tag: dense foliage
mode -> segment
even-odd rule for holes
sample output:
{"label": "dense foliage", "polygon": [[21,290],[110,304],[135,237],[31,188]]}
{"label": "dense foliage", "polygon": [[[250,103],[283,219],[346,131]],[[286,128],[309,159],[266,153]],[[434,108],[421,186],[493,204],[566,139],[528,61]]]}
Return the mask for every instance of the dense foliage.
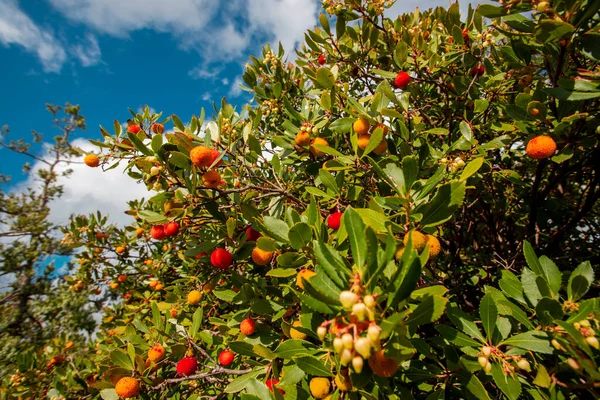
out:
{"label": "dense foliage", "polygon": [[319,27],[307,32],[294,64],[285,61],[284,49],[264,48],[261,58],[251,57],[242,79],[256,102],[238,110],[223,100],[207,123],[203,112],[185,124],[175,115],[165,118],[146,109],[133,114],[126,130],[116,120],[112,133],[102,127],[103,141],[94,142],[103,153],[85,156],[86,165],[108,169],[124,164],[130,177],[154,192],[130,205],[131,225],[122,229],[108,224],[102,215],[78,216],[65,228],[62,244],[77,252],[78,270],[63,280],[83,299],[98,302],[109,296],[95,340],[72,351],[51,346],[60,361],[44,365],[35,351],[13,363],[15,371],[2,382],[9,397],[119,398],[309,398],[350,399],[459,398],[558,399],[599,397],[599,305],[593,265],[598,265],[599,131],[600,39],[597,1],[519,2],[480,6],[461,19],[458,5],[389,18],[383,16],[389,1],[324,0]]}

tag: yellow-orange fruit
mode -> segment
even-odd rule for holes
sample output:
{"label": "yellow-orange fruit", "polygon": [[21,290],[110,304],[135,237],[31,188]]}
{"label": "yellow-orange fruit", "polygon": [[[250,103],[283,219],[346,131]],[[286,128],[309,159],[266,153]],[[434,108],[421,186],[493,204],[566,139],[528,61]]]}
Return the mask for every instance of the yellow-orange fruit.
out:
{"label": "yellow-orange fruit", "polygon": [[369,358],[368,363],[372,371],[377,375],[383,377],[389,377],[393,376],[396,372],[398,368],[398,363],[393,359],[385,357],[383,349],[374,352]]}
{"label": "yellow-orange fruit", "polygon": [[308,335],[294,328],[297,327],[302,327],[302,325],[301,321],[297,320],[292,323],[292,326],[290,330],[290,337],[294,339],[306,339],[307,336]]}
{"label": "yellow-orange fruit", "polygon": [[376,155],[380,155],[386,152],[388,148],[388,144],[386,140],[384,138],[379,144],[373,151]]}
{"label": "yellow-orange fruit", "polygon": [[204,284],[203,288],[202,288],[204,293],[209,294],[213,291],[216,286],[214,283],[209,283],[211,282]]}
{"label": "yellow-orange fruit", "polygon": [[367,120],[361,118],[361,119],[356,120],[353,124],[353,128],[356,134],[360,136],[368,133],[370,126]]}
{"label": "yellow-orange fruit", "polygon": [[159,361],[163,358],[164,358],[166,352],[165,348],[161,345],[159,344],[155,344],[148,352],[148,359],[153,362],[155,362]]}
{"label": "yellow-orange fruit", "polygon": [[252,252],[252,261],[258,265],[264,265],[268,264],[271,260],[273,256],[273,252],[263,250],[257,247],[255,247]]}
{"label": "yellow-orange fruit", "polygon": [[430,251],[429,254],[431,258],[434,258],[440,253],[441,249],[441,245],[438,239],[435,237],[431,235],[425,235],[426,239],[426,243],[429,247]]}
{"label": "yellow-orange fruit", "polygon": [[549,136],[542,135],[532,138],[528,143],[526,147],[526,152],[531,158],[538,159],[544,159],[549,157],[553,155],[557,148],[555,141]]}
{"label": "yellow-orange fruit", "polygon": [[296,277],[296,285],[302,289],[303,290],[305,289],[303,280],[309,281],[311,277],[315,276],[316,274],[314,271],[306,269],[302,269],[304,270],[299,271]]}
{"label": "yellow-orange fruit", "polygon": [[414,230],[412,230],[405,234],[403,241],[406,246],[408,244],[409,236],[412,236],[412,240],[413,248],[420,252],[421,251],[425,248],[426,242],[426,237],[421,232]]}
{"label": "yellow-orange fruit", "polygon": [[154,288],[155,291],[159,291],[162,290],[163,286],[164,287],[162,283],[158,282]]}
{"label": "yellow-orange fruit", "polygon": [[117,395],[122,398],[130,398],[138,396],[140,392],[140,387],[139,383],[136,379],[129,377],[123,377],[116,383],[115,390]]}
{"label": "yellow-orange fruit", "polygon": [[124,274],[120,275],[117,279],[119,283],[120,282],[122,283],[126,281],[127,280],[127,276]]}
{"label": "yellow-orange fruit", "polygon": [[137,228],[135,232],[136,232],[136,235],[138,238],[142,236],[145,232],[146,231],[142,228]]}
{"label": "yellow-orange fruit", "polygon": [[352,383],[349,378],[350,377],[345,377],[338,374],[335,378],[334,380],[335,384],[340,391],[345,392],[352,390]]}
{"label": "yellow-orange fruit", "polygon": [[144,264],[148,266],[153,264],[153,260],[149,259],[146,259],[144,262]]}
{"label": "yellow-orange fruit", "polygon": [[323,399],[329,394],[331,385],[329,379],[322,377],[317,377],[310,380],[309,386],[311,395],[317,399]]}
{"label": "yellow-orange fruit", "polygon": [[218,187],[221,182],[221,177],[218,171],[212,170],[211,170],[207,172],[202,176],[203,185],[209,188],[214,188]]}
{"label": "yellow-orange fruit", "polygon": [[70,342],[67,342],[64,346],[65,349],[69,349],[69,348],[73,347],[74,343],[73,341],[68,341]]}
{"label": "yellow-orange fruit", "polygon": [[324,139],[319,137],[316,137],[312,142],[310,149],[311,153],[315,156],[322,156],[326,154],[322,151],[321,151],[314,147],[314,145],[317,145],[328,146],[328,142]]}
{"label": "yellow-orange fruit", "polygon": [[150,282],[149,285],[150,288],[155,288],[156,286],[159,282],[160,281],[154,280]]}
{"label": "yellow-orange fruit", "polygon": [[89,154],[84,157],[84,163],[88,166],[94,168],[99,166],[100,162],[99,158],[95,155],[93,154]]}
{"label": "yellow-orange fruit", "polygon": [[192,305],[196,305],[197,304],[201,301],[202,297],[203,296],[201,292],[197,290],[193,290],[189,292],[187,296],[187,302]]}
{"label": "yellow-orange fruit", "polygon": [[194,166],[199,167],[208,167],[212,164],[213,160],[213,155],[212,150],[205,146],[195,146],[190,152],[190,158]]}
{"label": "yellow-orange fruit", "polygon": [[372,131],[374,131],[379,128],[381,128],[383,132],[383,137],[385,137],[389,131],[389,128],[385,125],[381,123],[379,123],[373,127]]}
{"label": "yellow-orange fruit", "polygon": [[305,131],[301,131],[296,135],[295,140],[296,144],[300,146],[306,146],[310,144],[310,134]]}
{"label": "yellow-orange fruit", "polygon": [[111,289],[117,289],[119,286],[120,285],[116,282],[111,282],[109,285]]}
{"label": "yellow-orange fruit", "polygon": [[359,136],[357,140],[357,144],[358,146],[361,150],[365,150],[368,145],[368,143],[370,139],[370,135],[368,134],[364,134],[360,136]]}
{"label": "yellow-orange fruit", "polygon": [[125,252],[126,250],[127,249],[123,246],[119,246],[117,247],[116,247],[115,251],[117,254],[121,254]]}

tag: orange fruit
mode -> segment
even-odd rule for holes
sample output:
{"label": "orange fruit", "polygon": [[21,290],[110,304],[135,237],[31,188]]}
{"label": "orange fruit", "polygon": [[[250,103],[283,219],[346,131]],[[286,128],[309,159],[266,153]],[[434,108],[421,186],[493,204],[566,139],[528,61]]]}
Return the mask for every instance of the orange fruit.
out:
{"label": "orange fruit", "polygon": [[257,247],[255,247],[252,252],[252,260],[258,265],[264,265],[268,264],[271,260],[273,256],[273,252],[263,250]]}
{"label": "orange fruit", "polygon": [[313,138],[310,149],[311,153],[315,156],[322,156],[326,154],[322,151],[314,147],[314,145],[317,145],[328,146],[328,142],[325,139],[318,137],[314,139]]}
{"label": "orange fruit", "polygon": [[367,134],[369,131],[370,126],[367,120],[360,118],[362,119],[357,119],[353,124],[353,128],[356,134],[360,136]]}
{"label": "orange fruit", "polygon": [[369,140],[370,140],[370,135],[368,134],[362,134],[364,135],[359,136],[357,140],[358,147],[362,150],[364,150],[367,148]]}
{"label": "orange fruit", "polygon": [[310,134],[305,131],[301,131],[296,135],[295,140],[297,145],[302,146],[308,146],[310,143]]}
{"label": "orange fruit", "polygon": [[212,150],[205,146],[195,146],[190,152],[190,158],[194,166],[199,167],[208,167],[212,164],[213,160],[213,155]]}
{"label": "orange fruit", "polygon": [[538,159],[544,159],[549,157],[553,155],[557,148],[555,141],[549,136],[542,135],[532,138],[528,143],[526,147],[526,152],[531,158]]}
{"label": "orange fruit", "polygon": [[385,357],[383,349],[381,349],[373,353],[369,358],[368,363],[372,371],[377,375],[383,377],[389,377],[393,376],[396,372],[398,368],[398,363],[393,359]]}
{"label": "orange fruit", "polygon": [[100,161],[98,157],[96,155],[92,154],[89,154],[84,157],[84,163],[88,166],[94,168],[99,166]]}
{"label": "orange fruit", "polygon": [[127,276],[125,274],[122,274],[117,278],[118,282],[124,283],[122,282],[125,282],[127,280]]}
{"label": "orange fruit", "polygon": [[386,152],[388,148],[388,144],[386,140],[384,138],[379,144],[373,151],[376,155],[380,155]]}
{"label": "orange fruit", "polygon": [[426,245],[428,245],[430,250],[429,254],[431,258],[434,258],[440,253],[441,249],[441,245],[438,239],[435,237],[431,235],[425,235],[426,239]]}
{"label": "orange fruit", "polygon": [[421,232],[414,230],[412,230],[405,234],[403,241],[406,246],[408,244],[409,236],[412,236],[412,240],[413,248],[420,252],[425,248],[426,242],[426,237]]}
{"label": "orange fruit", "polygon": [[241,322],[240,327],[240,331],[247,336],[248,336],[252,335],[255,331],[256,330],[256,326],[255,321],[251,318],[246,318]]}
{"label": "orange fruit", "polygon": [[149,359],[153,362],[157,362],[164,358],[166,352],[165,348],[161,345],[159,344],[155,344],[148,352],[148,359]]}
{"label": "orange fruit", "polygon": [[192,305],[196,305],[197,304],[201,301],[202,297],[203,296],[201,292],[197,290],[193,290],[189,292],[187,296],[187,302]]}
{"label": "orange fruit", "polygon": [[323,399],[329,394],[331,385],[329,379],[322,377],[318,377],[311,379],[309,385],[310,391],[313,397],[317,399]]}
{"label": "orange fruit", "polygon": [[139,383],[136,379],[129,377],[122,377],[117,383],[115,387],[116,394],[120,397],[125,398],[130,398],[138,396],[140,392],[140,387]]}
{"label": "orange fruit", "polygon": [[210,170],[205,173],[202,177],[203,184],[208,188],[214,188],[218,187],[221,183],[221,177],[218,171],[212,170]]}
{"label": "orange fruit", "polygon": [[117,247],[116,247],[115,251],[117,254],[121,254],[125,252],[126,250],[127,249],[123,246],[119,246]]}

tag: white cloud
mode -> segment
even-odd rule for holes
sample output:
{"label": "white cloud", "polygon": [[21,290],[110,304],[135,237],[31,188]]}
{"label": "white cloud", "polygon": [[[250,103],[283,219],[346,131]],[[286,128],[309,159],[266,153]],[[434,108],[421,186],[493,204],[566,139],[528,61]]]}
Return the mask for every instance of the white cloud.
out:
{"label": "white cloud", "polygon": [[238,86],[243,83],[241,77],[236,77],[236,78],[231,85],[229,91],[228,96],[229,96],[233,98],[239,97],[242,93],[242,89]]}
{"label": "white cloud", "polygon": [[[126,162],[122,162],[120,166],[109,171],[104,171],[100,168],[91,168],[82,163],[80,159],[72,159],[78,163],[65,164],[58,166],[56,171],[59,177],[66,170],[70,169],[74,171],[65,178],[60,178],[59,182],[63,187],[63,195],[50,204],[51,212],[49,218],[55,224],[66,224],[71,214],[87,214],[99,211],[104,215],[109,215],[109,221],[122,226],[133,222],[132,217],[123,213],[127,208],[127,201],[150,197],[153,192],[148,192],[144,184],[140,184],[123,173]],[[36,176],[35,171],[43,167],[42,163],[38,162],[32,165],[32,173],[30,178],[15,188],[16,191],[24,190],[26,187],[35,186],[34,177]],[[98,149],[85,139],[75,139],[72,144],[88,152],[94,152]]]}
{"label": "white cloud", "polygon": [[[439,6],[445,7],[446,9],[452,5],[455,1],[451,0],[399,0],[391,7],[383,12],[385,16],[394,20],[398,14],[399,15],[406,13],[413,12],[417,7],[421,10],[426,10],[430,8],[435,8]],[[475,9],[478,4],[489,3],[492,1],[480,0],[473,0],[471,1],[462,1],[460,4],[461,15],[463,20],[467,17],[468,5],[470,2]]]}
{"label": "white cloud", "polygon": [[52,32],[41,28],[32,21],[18,6],[14,0],[0,0],[0,41],[4,46],[17,45],[23,47],[26,51],[36,55],[42,64],[45,72],[51,72],[58,73],[66,59],[66,52],[63,46],[54,36]]}
{"label": "white cloud", "polygon": [[84,40],[72,47],[71,51],[74,56],[78,59],[83,67],[87,67],[96,65],[102,61],[101,51],[98,42],[95,36],[91,34],[87,34]]}
{"label": "white cloud", "polygon": [[211,99],[211,93],[207,92],[205,93],[201,96],[201,98],[203,101],[207,101]]}

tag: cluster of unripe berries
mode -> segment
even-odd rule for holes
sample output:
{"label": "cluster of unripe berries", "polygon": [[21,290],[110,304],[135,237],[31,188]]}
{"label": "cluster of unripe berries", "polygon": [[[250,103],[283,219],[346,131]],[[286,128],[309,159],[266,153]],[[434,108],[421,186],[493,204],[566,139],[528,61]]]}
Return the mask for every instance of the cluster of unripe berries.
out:
{"label": "cluster of unripe berries", "polygon": [[322,2],[322,6],[328,14],[333,15],[333,14],[337,14],[342,11],[343,5],[343,1],[327,0],[323,0]]}
{"label": "cluster of unripe berries", "polygon": [[270,50],[265,54],[264,60],[265,64],[269,65],[271,70],[274,71],[280,63],[281,62],[279,58]]}
{"label": "cluster of unripe berries", "polygon": [[[507,357],[500,351],[496,348],[488,345],[482,347],[479,353],[478,362],[482,368],[486,373],[490,373],[492,369],[492,364],[490,361],[490,357],[498,358],[496,359],[501,360],[508,358],[516,359],[516,367],[522,370],[529,372],[531,371],[531,366],[529,362],[525,358],[519,357],[518,358],[512,357]],[[514,365],[505,362],[503,364],[505,373],[510,373],[514,372]]]}
{"label": "cluster of unripe berries", "polygon": [[272,100],[264,100],[261,105],[265,110],[264,113],[265,115],[269,115],[272,113],[277,115],[280,111],[280,107],[276,98]]}
{"label": "cluster of unripe berries", "polygon": [[465,164],[464,160],[460,157],[456,157],[454,160],[450,161],[446,158],[443,158],[439,161],[443,164],[448,164],[448,169],[453,173],[455,173],[461,169],[465,166]]}

